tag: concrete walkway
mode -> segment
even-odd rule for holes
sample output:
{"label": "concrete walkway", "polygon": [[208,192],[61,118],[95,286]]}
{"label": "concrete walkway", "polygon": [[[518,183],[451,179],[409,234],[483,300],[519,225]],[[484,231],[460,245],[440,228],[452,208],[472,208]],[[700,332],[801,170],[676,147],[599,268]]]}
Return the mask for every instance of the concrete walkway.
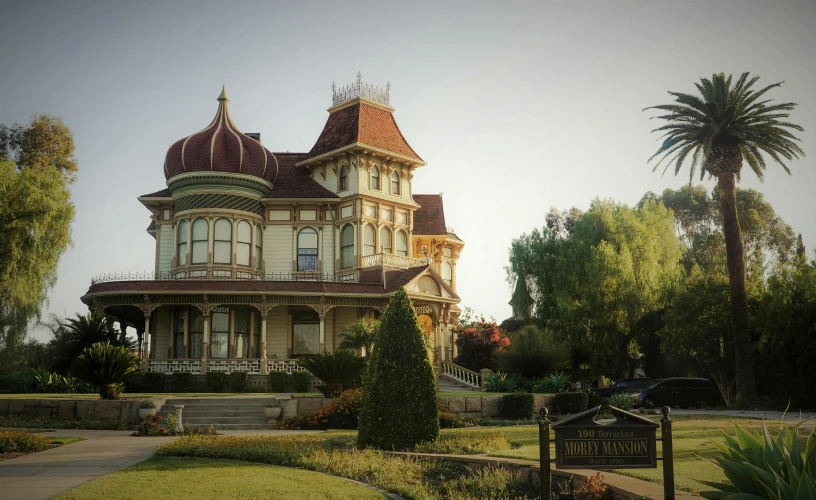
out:
{"label": "concrete walkway", "polygon": [[[130,431],[59,430],[42,434],[48,437],[71,436],[86,438],[83,441],[0,462],[0,497],[4,500],[44,500],[60,494],[86,482],[135,464],[151,457],[158,446],[175,438],[171,437],[132,437]],[[323,431],[296,431],[262,430],[258,431],[222,431],[226,435],[276,435],[310,433]]]}

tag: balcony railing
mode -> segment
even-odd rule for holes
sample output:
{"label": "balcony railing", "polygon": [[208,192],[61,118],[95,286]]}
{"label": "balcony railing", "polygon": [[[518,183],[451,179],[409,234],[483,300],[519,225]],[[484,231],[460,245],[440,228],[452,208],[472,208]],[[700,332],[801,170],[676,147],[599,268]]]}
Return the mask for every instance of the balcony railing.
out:
{"label": "balcony railing", "polygon": [[365,268],[374,267],[390,267],[404,269],[428,265],[431,262],[429,258],[417,258],[381,253],[371,255],[362,257],[361,267]]}
{"label": "balcony railing", "polygon": [[259,359],[229,359],[225,360],[209,359],[207,362],[207,370],[213,372],[227,372],[227,373],[235,371],[246,372],[250,374],[257,374],[261,373],[261,365]]}
{"label": "balcony railing", "polygon": [[310,282],[366,283],[377,284],[382,284],[381,276],[369,275],[361,277],[357,272],[334,275],[330,274],[306,272],[298,273],[255,273],[243,271],[219,270],[203,270],[178,270],[170,272],[133,272],[113,273],[98,275],[92,278],[92,284],[119,281],[150,281],[205,280],[240,280],[273,281],[283,282],[287,281]]}
{"label": "balcony railing", "polygon": [[[246,372],[250,374],[266,374],[273,371],[289,373],[305,370],[293,359],[268,359],[266,363],[266,370],[262,369],[261,359],[211,359],[207,359],[207,372],[223,372],[227,373],[235,371]],[[147,363],[147,371],[151,372],[164,373],[168,375],[175,373],[192,373],[197,374],[201,372],[202,364],[200,359],[173,359],[161,360],[149,359]]]}

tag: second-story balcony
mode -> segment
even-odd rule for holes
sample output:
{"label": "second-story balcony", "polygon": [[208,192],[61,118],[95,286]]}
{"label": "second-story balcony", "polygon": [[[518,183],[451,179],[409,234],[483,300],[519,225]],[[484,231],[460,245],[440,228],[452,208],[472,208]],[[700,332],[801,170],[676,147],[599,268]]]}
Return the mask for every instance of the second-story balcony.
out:
{"label": "second-story balcony", "polygon": [[401,269],[407,269],[415,267],[425,266],[431,263],[430,259],[426,257],[418,258],[381,253],[371,255],[362,257],[361,266],[362,269],[377,267]]}
{"label": "second-story balcony", "polygon": [[382,283],[381,277],[373,274],[360,273],[356,271],[342,274],[332,274],[305,272],[289,273],[266,273],[243,271],[219,270],[209,270],[203,269],[190,271],[144,272],[128,272],[112,273],[94,276],[91,281],[92,285],[101,283],[123,281],[174,281],[219,280],[232,281],[237,280],[260,281],[289,282],[369,283]]}

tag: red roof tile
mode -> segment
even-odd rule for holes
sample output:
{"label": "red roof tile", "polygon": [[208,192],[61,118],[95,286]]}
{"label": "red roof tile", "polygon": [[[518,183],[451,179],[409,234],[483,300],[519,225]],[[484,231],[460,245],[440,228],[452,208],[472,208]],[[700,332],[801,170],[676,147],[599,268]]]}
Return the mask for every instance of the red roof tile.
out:
{"label": "red roof tile", "polygon": [[339,198],[336,194],[323,187],[317,182],[309,177],[307,168],[298,167],[294,165],[307,157],[308,153],[273,153],[278,160],[278,176],[268,197],[273,199],[288,198]]}
{"label": "red roof tile", "polygon": [[361,101],[331,113],[319,137],[306,158],[311,158],[356,143],[360,143],[420,161],[423,161],[407,142],[401,132],[391,111]]}
{"label": "red roof tile", "polygon": [[420,205],[420,208],[414,212],[413,235],[447,235],[442,195],[423,195],[415,194],[413,197],[414,201]]}

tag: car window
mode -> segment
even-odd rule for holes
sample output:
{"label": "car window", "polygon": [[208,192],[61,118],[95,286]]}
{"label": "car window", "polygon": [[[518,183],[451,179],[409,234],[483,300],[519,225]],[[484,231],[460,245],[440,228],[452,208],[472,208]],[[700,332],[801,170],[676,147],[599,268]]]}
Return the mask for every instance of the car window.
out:
{"label": "car window", "polygon": [[670,381],[659,380],[655,380],[657,381],[653,381],[654,383],[648,386],[648,389],[664,389],[668,386],[665,385]]}
{"label": "car window", "polygon": [[632,382],[632,387],[645,387],[651,385],[655,382],[649,379],[644,379],[642,380],[637,380]]}

